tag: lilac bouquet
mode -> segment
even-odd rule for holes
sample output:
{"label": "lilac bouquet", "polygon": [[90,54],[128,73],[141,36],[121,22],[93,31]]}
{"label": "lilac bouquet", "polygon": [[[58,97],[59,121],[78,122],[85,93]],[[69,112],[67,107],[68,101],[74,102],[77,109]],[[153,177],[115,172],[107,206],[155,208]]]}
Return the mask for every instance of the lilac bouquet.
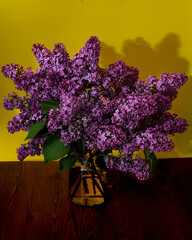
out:
{"label": "lilac bouquet", "polygon": [[[71,168],[78,160],[82,161],[88,152],[90,163],[95,156],[97,165],[104,163],[107,167],[134,173],[139,180],[148,179],[153,172],[157,161],[154,152],[171,151],[174,147],[173,141],[166,135],[184,132],[189,124],[186,120],[168,112],[171,108],[172,102],[177,96],[177,91],[187,80],[187,76],[183,73],[163,73],[160,78],[150,76],[144,81],[138,79],[139,69],[127,66],[122,60],[110,65],[107,70],[99,66],[100,43],[97,37],[92,36],[80,50],[71,60],[62,43],[56,44],[52,52],[43,45],[34,44],[32,50],[40,66],[34,73],[31,68],[26,68],[16,64],[10,64],[2,67],[2,71],[5,76],[13,80],[16,85],[16,89],[27,92],[24,97],[20,97],[14,92],[4,99],[3,107],[8,110],[19,109],[20,113],[15,116],[8,123],[8,132],[13,133],[22,130],[29,132],[25,140],[29,141],[17,149],[18,158],[21,162],[28,156],[44,154],[45,163],[59,159],[61,171]],[[143,150],[145,154],[144,160],[133,154],[139,150]],[[119,156],[113,155],[113,150],[119,150]]]}

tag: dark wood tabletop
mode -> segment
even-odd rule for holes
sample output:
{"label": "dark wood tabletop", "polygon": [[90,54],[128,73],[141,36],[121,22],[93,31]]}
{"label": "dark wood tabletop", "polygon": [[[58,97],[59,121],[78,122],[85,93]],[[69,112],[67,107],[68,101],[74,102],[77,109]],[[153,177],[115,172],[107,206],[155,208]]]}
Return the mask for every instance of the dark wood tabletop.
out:
{"label": "dark wood tabletop", "polygon": [[157,169],[153,177],[149,180],[141,182],[131,175],[125,175],[117,171],[108,171],[108,179],[110,196],[105,204],[95,207],[84,207],[78,206],[72,203],[69,196],[69,170],[61,173],[60,174],[58,162],[52,162],[45,165],[43,162],[0,162],[0,240],[77,240],[75,239],[84,240],[113,240],[192,240],[192,158],[186,158],[184,159],[162,159],[158,161]]}

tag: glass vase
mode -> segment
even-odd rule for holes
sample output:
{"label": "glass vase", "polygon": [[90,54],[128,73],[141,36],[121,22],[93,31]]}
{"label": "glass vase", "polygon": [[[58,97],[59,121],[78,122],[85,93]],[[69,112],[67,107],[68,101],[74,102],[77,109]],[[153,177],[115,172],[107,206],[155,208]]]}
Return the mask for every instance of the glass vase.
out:
{"label": "glass vase", "polygon": [[95,161],[90,162],[84,159],[82,163],[78,163],[75,167],[70,170],[70,196],[71,200],[73,203],[78,205],[91,207],[95,205],[99,205],[105,202],[106,200],[106,187],[107,189],[106,181],[107,183],[106,176],[106,170],[104,170],[100,168],[96,165]]}

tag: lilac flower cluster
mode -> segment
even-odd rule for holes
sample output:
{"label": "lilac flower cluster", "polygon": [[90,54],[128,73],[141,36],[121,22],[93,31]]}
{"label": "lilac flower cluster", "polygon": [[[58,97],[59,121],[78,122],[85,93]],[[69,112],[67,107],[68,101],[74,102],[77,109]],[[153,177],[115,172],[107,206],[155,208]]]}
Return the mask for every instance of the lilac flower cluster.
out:
{"label": "lilac flower cluster", "polygon": [[41,155],[42,151],[40,146],[39,143],[42,142],[41,140],[37,142],[38,141],[32,140],[30,141],[26,144],[22,144],[20,148],[17,149],[18,159],[21,161],[23,161],[26,157],[30,155],[30,156]]}
{"label": "lilac flower cluster", "polygon": [[[88,129],[88,133],[90,137],[91,135],[91,143],[93,146],[94,149],[96,145],[102,152],[108,149],[119,149],[122,144],[126,141],[126,133],[117,127],[113,125],[104,125],[104,126],[97,127],[99,126],[94,126]],[[90,141],[89,139],[87,142],[87,143],[89,147]]]}
{"label": "lilac flower cluster", "polygon": [[183,73],[179,74],[173,73],[172,74],[168,73],[163,73],[160,78],[161,79],[158,79],[154,76],[150,76],[147,78],[147,82],[150,86],[151,87],[157,90],[164,95],[169,97],[172,101],[175,97],[176,98],[178,92],[177,89],[183,85],[187,80],[187,76]]}
{"label": "lilac flower cluster", "polygon": [[[21,90],[26,92],[26,96],[20,97],[14,92],[4,99],[3,107],[8,110],[19,109],[20,113],[15,116],[12,120],[8,122],[8,131],[12,133],[22,130],[29,131],[32,125],[38,122],[46,121],[46,127],[51,134],[60,133],[61,139],[64,145],[72,143],[80,139],[84,142],[87,150],[92,150],[97,149],[102,152],[109,149],[118,150],[132,156],[135,151],[148,149],[152,152],[157,151],[171,151],[174,147],[172,140],[166,135],[170,134],[181,133],[185,131],[189,124],[186,120],[168,112],[171,108],[173,99],[177,96],[178,90],[187,80],[187,76],[183,73],[163,73],[159,79],[154,76],[149,76],[146,81],[139,80],[138,76],[139,74],[138,69],[127,66],[124,62],[120,61],[110,65],[108,69],[104,69],[99,66],[100,43],[97,37],[91,37],[80,51],[74,55],[73,60],[70,59],[65,47],[62,43],[56,44],[52,52],[43,45],[39,44],[34,44],[32,50],[39,64],[39,68],[34,73],[31,68],[25,68],[17,64],[10,64],[2,67],[2,71],[5,76],[13,80],[16,85],[16,89]],[[148,166],[138,158],[132,163],[127,159],[120,159],[119,170],[125,170],[126,169],[135,173],[139,179],[145,179],[147,176]],[[18,159],[22,160],[29,155],[33,156],[42,152],[41,146],[45,138],[38,136],[27,144],[22,145],[17,151],[18,155]],[[59,103],[59,108],[50,110],[47,114],[42,114],[40,101],[46,101],[53,100]]]}
{"label": "lilac flower cluster", "polygon": [[150,177],[149,170],[149,164],[146,164],[141,158],[137,157],[133,160],[132,157],[126,157],[122,158],[118,157],[110,156],[105,158],[106,164],[108,167],[109,168],[118,170],[123,171],[127,171],[132,173],[140,180],[145,180],[149,178]]}

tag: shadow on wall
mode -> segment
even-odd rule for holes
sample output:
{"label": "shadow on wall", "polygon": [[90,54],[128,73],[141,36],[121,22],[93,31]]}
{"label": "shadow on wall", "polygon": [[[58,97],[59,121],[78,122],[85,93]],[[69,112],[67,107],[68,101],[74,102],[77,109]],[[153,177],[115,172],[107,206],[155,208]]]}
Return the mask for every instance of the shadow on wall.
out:
{"label": "shadow on wall", "polygon": [[[138,37],[134,40],[125,40],[122,46],[122,54],[117,53],[113,47],[109,46],[102,41],[101,46],[100,65],[107,68],[109,64],[113,63],[119,60],[122,60],[129,66],[137,67],[139,70],[139,77],[144,80],[150,75],[155,75],[159,78],[162,73],[167,72],[186,73],[188,76],[189,72],[190,61],[180,55],[179,50],[181,45],[181,41],[179,35],[172,33],[168,33],[160,42],[153,47],[146,41],[142,37]],[[186,118],[192,125],[192,110],[190,110],[192,105],[191,91],[192,87],[192,77],[189,77],[189,79],[185,86],[180,89],[177,99],[173,103],[173,107],[171,112],[175,112],[182,117]],[[176,148],[174,151],[173,156],[180,157],[192,157],[192,132],[189,127],[188,130],[183,134],[176,134],[173,138],[174,143]],[[165,155],[169,157],[173,157],[171,153],[169,155]],[[160,155],[164,158],[164,153]]]}
{"label": "shadow on wall", "polygon": [[102,42],[100,47],[102,48],[100,58],[100,64],[104,67],[108,67],[108,65],[115,62],[119,60],[123,60],[126,64],[130,66],[137,67],[140,73],[140,77],[143,79],[147,78],[149,74],[159,75],[164,72],[183,72],[188,73],[189,69],[189,61],[183,57],[179,56],[179,49],[181,44],[180,39],[178,35],[173,33],[169,33],[163,38],[161,42],[157,44],[154,48],[147,42],[141,37],[138,37],[134,40],[125,40],[122,46],[122,54],[117,53],[114,48],[109,46]]}

